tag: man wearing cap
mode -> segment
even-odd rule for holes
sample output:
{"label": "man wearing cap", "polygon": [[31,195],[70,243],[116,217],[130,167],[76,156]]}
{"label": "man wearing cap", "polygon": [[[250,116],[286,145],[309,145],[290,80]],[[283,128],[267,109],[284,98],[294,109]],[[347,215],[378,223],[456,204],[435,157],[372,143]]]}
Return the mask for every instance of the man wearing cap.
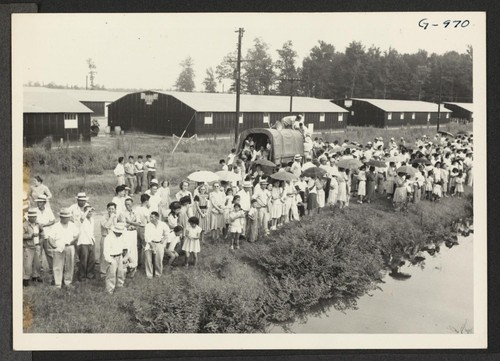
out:
{"label": "man wearing cap", "polygon": [[81,220],[81,224],[77,244],[77,251],[79,259],[78,270],[78,281],[84,281],[88,279],[93,279],[95,276],[94,272],[95,268],[95,247],[94,224],[93,214],[94,212],[94,208],[88,204],[84,206],[84,213]]}
{"label": "man wearing cap", "polygon": [[30,279],[38,282],[42,282],[40,275],[40,269],[41,263],[39,255],[40,253],[40,239],[43,238],[43,228],[37,223],[37,209],[32,208],[28,210],[28,218],[23,224],[23,266],[24,270],[23,275],[23,286],[28,286]]}
{"label": "man wearing cap", "polygon": [[268,183],[266,179],[261,179],[258,185],[255,186],[254,192],[252,198],[256,200],[257,202],[256,206],[257,210],[257,214],[259,227],[259,234],[269,234],[267,222],[268,220],[267,213],[267,207],[269,202],[270,194],[266,191],[266,187]]}
{"label": "man wearing cap", "polygon": [[85,192],[81,192],[77,194],[76,199],[76,203],[72,204],[68,209],[68,210],[71,214],[71,219],[70,219],[79,229],[84,213],[84,208],[87,203],[89,199],[86,195],[86,193]]}
{"label": "man wearing cap", "polygon": [[146,276],[148,279],[152,279],[154,274],[155,277],[161,277],[163,270],[163,260],[167,238],[169,233],[172,232],[168,225],[164,222],[160,221],[158,212],[152,211],[150,217],[150,222],[145,227],[145,241],[146,245],[144,251]]}
{"label": "man wearing cap", "polygon": [[132,198],[128,197],[125,202],[126,210],[118,215],[118,223],[124,223],[125,227],[125,231],[123,234],[123,241],[128,251],[128,273],[131,279],[135,276],[138,261],[137,247],[138,242],[137,233],[137,228],[142,225],[139,221],[137,216],[135,212],[132,208],[133,202]]}
{"label": "man wearing cap", "polygon": [[122,235],[125,229],[125,225],[122,223],[117,223],[111,230],[104,240],[104,258],[106,262],[106,279],[105,283],[106,291],[111,294],[112,294],[117,286],[119,288],[124,286],[125,278],[123,263],[123,257],[128,252],[124,249],[125,247]]}
{"label": "man wearing cap", "polygon": [[294,158],[294,161],[289,171],[298,177],[299,177],[302,171],[302,167],[300,163],[302,158],[300,154],[296,154]]}
{"label": "man wearing cap", "polygon": [[78,238],[79,231],[75,224],[69,220],[72,216],[70,210],[62,208],[59,213],[60,221],[52,226],[49,238],[49,243],[52,248],[54,248],[53,269],[55,288],[61,288],[64,277],[64,283],[68,288],[73,287],[72,284],[75,260],[75,250],[74,246]]}
{"label": "man wearing cap", "polygon": [[[53,266],[53,251],[48,242],[48,236],[50,232],[50,227],[55,224],[55,219],[54,215],[52,211],[49,207],[46,207],[47,201],[47,197],[44,195],[39,195],[35,201],[37,205],[37,221],[42,228],[43,226],[43,234],[41,240],[41,247],[43,248],[47,261],[49,269],[49,273],[52,274]],[[40,262],[42,259],[40,253]]]}

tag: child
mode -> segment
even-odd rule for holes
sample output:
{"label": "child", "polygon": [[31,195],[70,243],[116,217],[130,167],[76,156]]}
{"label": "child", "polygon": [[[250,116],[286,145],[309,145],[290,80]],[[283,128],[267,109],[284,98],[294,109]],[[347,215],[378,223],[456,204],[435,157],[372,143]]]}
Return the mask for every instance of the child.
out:
{"label": "child", "polygon": [[282,189],[279,181],[274,181],[272,186],[271,193],[271,204],[270,208],[271,224],[271,230],[277,230],[277,223],[282,214]]}
{"label": "child", "polygon": [[258,200],[255,199],[251,200],[251,207],[248,213],[248,229],[247,240],[252,243],[256,241],[258,236],[258,224],[257,205],[257,201]]}
{"label": "child", "polygon": [[180,237],[182,237],[183,232],[183,228],[180,226],[176,226],[167,236],[167,248],[165,252],[168,258],[167,265],[171,267],[176,258],[178,258],[179,254],[175,251],[176,246],[181,242]]}
{"label": "child", "polygon": [[203,231],[199,225],[199,219],[196,217],[190,217],[188,220],[189,226],[185,230],[185,240],[182,249],[186,254],[185,267],[189,267],[189,261],[190,255],[192,252],[194,260],[193,264],[195,267],[198,259],[198,254],[200,251],[200,239],[202,235]]}
{"label": "child", "polygon": [[463,194],[464,190],[463,184],[465,181],[465,176],[462,170],[460,170],[458,174],[455,178],[455,194],[456,194],[461,198]]}
{"label": "child", "polygon": [[245,216],[244,211],[242,211],[239,203],[235,203],[232,210],[229,215],[230,222],[229,231],[231,235],[231,245],[230,249],[233,250],[234,248],[234,243],[236,243],[236,249],[239,249],[239,239],[241,234],[243,230],[243,224],[242,220]]}
{"label": "child", "polygon": [[236,150],[237,149],[233,148],[230,153],[227,157],[227,162],[226,162],[228,169],[228,170],[232,170],[234,165],[234,160],[236,156]]}
{"label": "child", "polygon": [[[186,230],[188,223],[189,218],[187,213],[188,211],[189,204],[191,203],[191,200],[189,196],[185,196],[180,199],[180,210],[178,216],[178,225],[180,225],[185,230]],[[199,225],[199,220],[198,223]]]}
{"label": "child", "polygon": [[433,171],[431,170],[429,170],[426,177],[425,181],[425,185],[426,199],[431,200],[432,200],[433,181]]}

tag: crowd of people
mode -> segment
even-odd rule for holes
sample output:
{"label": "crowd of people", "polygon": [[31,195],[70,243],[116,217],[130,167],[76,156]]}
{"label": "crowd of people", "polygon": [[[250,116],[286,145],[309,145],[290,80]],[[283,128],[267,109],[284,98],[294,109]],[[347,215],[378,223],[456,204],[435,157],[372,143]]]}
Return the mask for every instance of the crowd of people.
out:
{"label": "crowd of people", "polygon": [[[196,266],[201,248],[209,242],[225,244],[234,252],[238,252],[243,241],[253,242],[288,223],[299,220],[307,214],[315,215],[324,207],[346,208],[353,202],[364,204],[380,199],[392,201],[394,211],[407,211],[408,204],[424,200],[435,202],[444,197],[463,195],[464,185],[473,186],[473,137],[469,132],[454,137],[450,134],[439,134],[431,141],[425,135],[408,145],[402,137],[397,143],[393,137],[386,143],[380,136],[363,145],[353,141],[325,142],[320,138],[315,138],[312,147],[303,154],[297,154],[291,163],[272,166],[263,154],[256,153],[253,140],[249,137],[240,152],[233,148],[228,157],[219,161],[218,180],[197,181],[190,190],[190,181],[182,181],[177,191],[171,188],[167,179],[158,180],[156,162],[151,155],[137,157],[129,156],[126,164],[121,156],[114,171],[116,179],[116,189],[99,221],[100,234],[95,234],[95,210],[85,192],[77,193],[74,204],[59,210],[57,220],[50,206],[52,195],[40,176],[35,176],[30,192],[25,196],[23,232],[24,266],[23,285],[28,287],[31,282],[42,282],[42,258],[45,254],[52,286],[72,288],[74,274],[80,283],[98,277],[105,279],[105,290],[110,293],[123,286],[127,277],[134,278],[138,269],[143,269],[147,278],[162,277],[165,268]],[[94,254],[99,241],[99,254]]]}

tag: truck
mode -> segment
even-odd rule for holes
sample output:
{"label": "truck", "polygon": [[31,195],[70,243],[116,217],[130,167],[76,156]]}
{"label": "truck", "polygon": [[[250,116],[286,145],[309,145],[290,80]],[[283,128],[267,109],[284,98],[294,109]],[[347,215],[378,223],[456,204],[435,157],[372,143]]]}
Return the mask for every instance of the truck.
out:
{"label": "truck", "polygon": [[269,128],[253,128],[242,131],[239,137],[237,149],[238,155],[243,149],[245,144],[245,140],[252,138],[255,144],[255,149],[259,150],[264,147],[269,143],[271,147],[268,160],[278,165],[286,164],[292,161],[297,154],[304,155],[304,142],[302,133],[298,130],[286,128],[277,129]]}

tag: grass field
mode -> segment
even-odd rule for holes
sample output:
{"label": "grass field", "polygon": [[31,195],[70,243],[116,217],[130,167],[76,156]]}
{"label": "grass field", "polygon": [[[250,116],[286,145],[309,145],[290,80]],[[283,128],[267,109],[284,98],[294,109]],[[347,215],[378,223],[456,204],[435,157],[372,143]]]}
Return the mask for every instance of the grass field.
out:
{"label": "grass field", "polygon": [[[353,307],[357,298],[375,286],[389,266],[386,259],[396,258],[410,259],[412,252],[430,242],[440,243],[451,236],[451,224],[458,219],[472,216],[472,195],[464,198],[447,198],[438,203],[423,202],[411,206],[408,214],[394,213],[389,201],[382,197],[369,206],[353,204],[344,210],[328,209],[313,218],[309,217],[283,228],[254,244],[245,242],[239,251],[229,251],[229,244],[207,241],[203,244],[198,266],[194,268],[175,267],[159,279],[147,280],[142,271],[133,279],[127,279],[126,287],[111,296],[105,292],[103,281],[95,280],[76,285],[76,289],[51,290],[49,276],[44,276],[45,284],[37,284],[24,290],[24,332],[108,332],[121,333],[146,332],[265,332],[271,322],[286,321],[303,316],[322,299],[335,299],[337,308]],[[197,169],[216,170],[219,158],[224,158],[233,144],[231,140],[206,140],[180,145],[175,154],[171,154],[174,145],[170,139],[140,135],[128,135],[123,137],[97,138],[91,146],[46,150],[42,146],[25,150],[26,176],[40,174],[55,196],[51,206],[56,210],[73,203],[76,192],[85,191],[90,197],[90,201],[101,213],[113,196],[115,181],[112,171],[119,156],[152,154],[159,163],[158,178],[170,180],[172,191],[176,193],[178,182]],[[346,132],[331,135],[338,140],[348,139],[366,142],[379,134],[385,138],[403,136],[410,142],[423,133],[433,137],[435,130],[419,129],[376,130],[372,129],[350,129]]]}

